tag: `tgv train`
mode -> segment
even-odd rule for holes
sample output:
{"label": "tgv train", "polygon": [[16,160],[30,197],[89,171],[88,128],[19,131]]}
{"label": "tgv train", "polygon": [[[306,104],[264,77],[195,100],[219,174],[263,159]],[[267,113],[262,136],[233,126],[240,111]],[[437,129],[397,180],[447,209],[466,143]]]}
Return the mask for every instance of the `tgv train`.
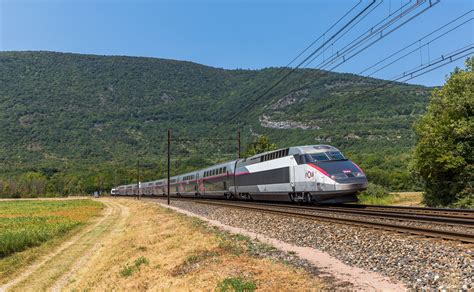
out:
{"label": "tgv train", "polygon": [[[248,158],[231,161],[215,165],[200,170],[170,177],[170,196],[237,199],[244,200],[262,200],[325,203],[341,203],[357,201],[357,193],[367,188],[367,178],[359,166],[346,158],[339,150],[332,146],[326,145],[310,145],[285,148],[258,154]],[[167,178],[154,181],[119,186],[111,190],[111,195],[129,196],[133,195],[156,196],[167,196]]]}

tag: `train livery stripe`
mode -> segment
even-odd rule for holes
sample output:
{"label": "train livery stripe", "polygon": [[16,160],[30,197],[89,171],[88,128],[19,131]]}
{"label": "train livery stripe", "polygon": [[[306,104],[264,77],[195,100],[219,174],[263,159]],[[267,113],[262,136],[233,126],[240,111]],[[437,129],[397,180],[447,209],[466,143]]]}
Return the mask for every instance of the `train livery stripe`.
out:
{"label": "train livery stripe", "polygon": [[352,162],[357,169],[363,174],[365,173],[363,171],[356,163]]}
{"label": "train livery stripe", "polygon": [[330,176],[326,171],[319,167],[311,163],[308,163],[308,165],[314,168],[323,174],[328,177],[330,177]]}
{"label": "train livery stripe", "polygon": [[256,172],[243,175],[238,175],[235,177],[237,186],[245,186],[262,185],[269,184],[288,183],[290,182],[289,167],[280,168],[263,171]]}

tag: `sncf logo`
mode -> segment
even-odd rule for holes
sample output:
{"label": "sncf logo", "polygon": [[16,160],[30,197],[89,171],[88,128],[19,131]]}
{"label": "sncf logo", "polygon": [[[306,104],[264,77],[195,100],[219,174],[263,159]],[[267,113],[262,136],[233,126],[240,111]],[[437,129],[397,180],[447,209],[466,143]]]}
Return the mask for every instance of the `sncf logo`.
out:
{"label": "sncf logo", "polygon": [[310,171],[307,171],[305,174],[306,178],[309,178],[307,179],[314,177],[314,172]]}

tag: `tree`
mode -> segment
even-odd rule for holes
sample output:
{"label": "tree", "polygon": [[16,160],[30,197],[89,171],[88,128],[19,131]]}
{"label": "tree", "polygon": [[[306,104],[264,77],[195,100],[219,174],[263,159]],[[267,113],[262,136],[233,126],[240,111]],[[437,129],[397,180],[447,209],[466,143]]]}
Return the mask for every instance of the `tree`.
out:
{"label": "tree", "polygon": [[442,88],[434,90],[431,96],[427,111],[415,124],[414,128],[417,135],[417,142],[411,167],[424,183],[424,201],[427,205],[436,206],[455,205],[465,207],[474,207],[473,183],[474,179],[473,153],[474,141],[474,121],[473,117],[474,99],[474,74],[472,70],[474,65],[474,56],[466,60],[466,69],[457,69],[451,74]]}
{"label": "tree", "polygon": [[249,144],[246,151],[243,155],[244,157],[248,157],[261,153],[268,151],[274,150],[278,149],[275,143],[270,143],[268,137],[264,135],[261,135],[256,138],[253,142],[249,143]]}

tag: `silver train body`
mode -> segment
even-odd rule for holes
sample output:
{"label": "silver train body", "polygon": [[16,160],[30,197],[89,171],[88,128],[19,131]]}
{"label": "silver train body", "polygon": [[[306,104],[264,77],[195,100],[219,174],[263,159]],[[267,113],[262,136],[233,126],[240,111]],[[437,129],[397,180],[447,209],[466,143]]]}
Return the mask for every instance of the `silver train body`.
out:
{"label": "silver train body", "polygon": [[[368,186],[365,174],[355,163],[346,159],[340,151],[334,147],[327,145],[309,145],[286,148],[259,154],[245,159],[241,159],[215,165],[199,170],[171,177],[170,182],[170,196],[238,199],[245,200],[261,200],[322,203],[341,203],[357,201],[357,194]],[[112,195],[127,196],[139,195],[150,196],[167,196],[167,178],[154,181],[127,185],[115,187],[111,192]]]}

